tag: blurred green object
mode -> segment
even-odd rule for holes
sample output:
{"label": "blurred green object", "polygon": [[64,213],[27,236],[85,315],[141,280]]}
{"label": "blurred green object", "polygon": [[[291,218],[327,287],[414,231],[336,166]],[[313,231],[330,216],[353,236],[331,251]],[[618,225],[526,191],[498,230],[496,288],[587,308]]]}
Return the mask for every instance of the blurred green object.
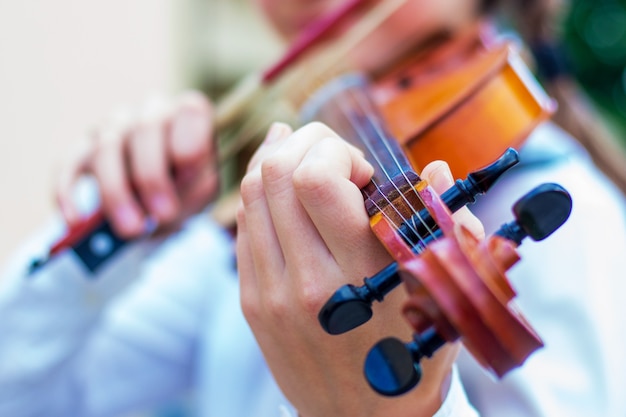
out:
{"label": "blurred green object", "polygon": [[564,23],[564,40],[566,51],[573,73],[582,86],[599,106],[608,119],[620,132],[621,139],[626,143],[626,0],[572,0],[569,14]]}

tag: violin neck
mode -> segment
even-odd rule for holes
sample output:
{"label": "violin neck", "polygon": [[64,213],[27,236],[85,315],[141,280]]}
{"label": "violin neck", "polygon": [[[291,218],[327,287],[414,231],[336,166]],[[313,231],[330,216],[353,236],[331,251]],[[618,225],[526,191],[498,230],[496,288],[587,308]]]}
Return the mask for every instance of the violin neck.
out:
{"label": "violin neck", "polygon": [[316,92],[303,108],[302,115],[305,122],[315,120],[324,122],[343,138],[364,152],[365,157],[373,166],[375,171],[371,181],[376,184],[395,183],[400,187],[407,182],[417,183],[422,180],[414,171],[410,162],[402,148],[388,130],[376,104],[369,93],[369,85],[367,79],[359,74],[348,74],[334,80]]}

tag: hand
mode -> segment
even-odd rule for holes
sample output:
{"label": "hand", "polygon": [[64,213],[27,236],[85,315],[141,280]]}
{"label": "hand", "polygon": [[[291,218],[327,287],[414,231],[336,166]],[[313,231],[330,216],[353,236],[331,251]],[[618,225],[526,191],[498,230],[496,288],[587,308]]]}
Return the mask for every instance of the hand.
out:
{"label": "hand", "polygon": [[215,194],[218,186],[213,135],[213,120],[212,105],[199,93],[191,92],[181,96],[175,103],[169,103],[163,99],[152,99],[138,112],[123,111],[118,113],[92,133],[90,143],[70,161],[62,172],[56,190],[56,198],[62,213],[70,227],[81,219],[73,199],[74,188],[79,177],[90,173],[97,181],[101,198],[101,209],[119,235],[128,238],[134,237],[144,232],[147,217],[157,221],[160,229],[177,225],[183,219],[205,207]]}
{"label": "hand", "polygon": [[[303,417],[330,416],[431,416],[439,408],[447,390],[447,383],[458,349],[457,345],[446,346],[423,364],[424,377],[416,389],[401,397],[389,399],[376,394],[367,384],[363,375],[363,366],[366,353],[382,337],[393,336],[409,341],[412,331],[399,312],[407,294],[400,290],[392,292],[382,304],[376,305],[374,317],[366,324],[343,335],[331,336],[323,331],[317,319],[320,308],[338,287],[347,283],[360,285],[364,276],[370,276],[392,261],[370,229],[360,189],[370,181],[373,170],[359,151],[342,140],[326,126],[315,122],[293,132],[285,125],[275,124],[250,164],[241,186],[242,202],[237,214],[237,253],[240,276],[242,308],[279,386]],[[439,193],[451,186],[452,180],[446,165],[440,162],[426,168],[423,173]],[[459,216],[474,230],[482,232],[481,223],[466,210],[462,210]]]}

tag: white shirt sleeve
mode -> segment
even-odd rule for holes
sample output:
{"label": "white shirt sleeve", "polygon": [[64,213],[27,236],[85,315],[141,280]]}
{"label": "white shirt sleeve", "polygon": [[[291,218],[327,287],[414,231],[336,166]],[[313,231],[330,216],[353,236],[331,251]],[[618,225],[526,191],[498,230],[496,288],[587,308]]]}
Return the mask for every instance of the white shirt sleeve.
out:
{"label": "white shirt sleeve", "polygon": [[[103,266],[96,277],[90,276],[70,251],[60,254],[34,276],[26,275],[27,266],[34,256],[41,255],[59,233],[59,227],[55,226],[32,241],[15,257],[0,279],[0,416],[62,416],[79,415],[83,417],[116,415],[135,407],[145,407],[189,386],[198,323],[201,314],[203,292],[197,287],[199,270],[206,275],[206,266],[194,268],[186,263],[191,259],[206,259],[214,240],[211,232],[189,233],[182,232],[171,240],[199,240],[198,245],[189,244],[176,251],[176,242],[154,253],[162,258],[154,266],[143,269],[145,255],[152,249],[147,241],[129,245],[111,262]],[[133,291],[132,283],[141,276],[141,280],[150,280],[153,290],[142,284],[142,291]],[[216,252],[231,251],[227,247]]]}

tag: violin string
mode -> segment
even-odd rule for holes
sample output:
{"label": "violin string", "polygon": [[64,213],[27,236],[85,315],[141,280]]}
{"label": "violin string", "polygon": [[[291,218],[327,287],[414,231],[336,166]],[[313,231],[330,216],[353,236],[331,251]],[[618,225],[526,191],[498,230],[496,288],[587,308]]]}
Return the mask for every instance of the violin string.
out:
{"label": "violin string", "polygon": [[[412,206],[393,179],[375,151],[369,135],[363,131],[358,120],[351,123],[355,130],[360,140],[366,147],[370,154],[374,159],[376,163],[381,169],[388,181],[395,189],[407,205],[414,211]],[[407,221],[405,216],[388,198],[376,181],[372,178],[371,182],[382,197],[395,212],[404,222],[423,245],[425,243],[422,237],[413,226],[413,223]],[[389,220],[392,225],[403,237],[407,242],[411,240],[401,231],[401,226],[391,219],[387,214],[374,200],[370,198],[379,211]],[[363,114],[372,114],[362,104],[358,99],[354,101],[360,106]],[[380,129],[373,126],[376,133],[382,140],[384,136]],[[346,110],[345,105],[341,107],[344,114],[350,113]],[[364,120],[372,121],[374,117],[368,117]],[[396,159],[396,164],[401,169]]]}
{"label": "violin string", "polygon": [[[408,184],[415,195],[425,208],[424,201],[410,181],[406,174],[406,171],[403,170],[395,152],[394,152],[389,143],[390,138],[385,134],[385,130],[377,117],[372,117],[367,119],[371,121],[387,151],[392,158],[397,167],[399,168],[407,184]],[[356,96],[358,104],[364,109],[364,113],[376,115],[377,111],[372,108],[372,103],[368,100],[357,94],[353,94]],[[426,223],[415,207],[410,203],[406,197],[402,194],[405,201],[412,211],[414,215],[425,228],[432,237],[434,237],[434,232]],[[385,167],[381,166],[382,171],[386,171]],[[406,222],[412,219],[405,219],[405,223],[410,224]]]}
{"label": "violin string", "polygon": [[[344,103],[345,97],[341,97],[337,102],[340,108],[342,114],[348,121],[350,126],[354,128],[357,132],[357,134],[362,141],[363,139],[363,133],[359,132],[359,122],[352,117],[350,111],[346,109],[346,103]],[[406,241],[410,241],[407,235],[403,232],[398,224],[372,199],[368,195],[368,198],[375,206],[381,214],[385,217],[395,230],[399,232]],[[376,189],[392,208],[400,218],[405,218],[402,214],[388,199],[374,179],[370,181],[376,188]],[[376,153],[372,152],[371,144],[363,142],[372,156],[377,159]],[[421,239],[416,230],[412,230],[413,233]],[[392,182],[387,172],[385,172],[390,182]],[[380,165],[380,161],[376,162]],[[396,185],[393,186],[397,189]],[[410,224],[409,227],[413,227]]]}
{"label": "violin string", "polygon": [[[371,182],[375,187],[378,192],[396,213],[398,217],[404,220],[403,224],[410,230],[417,239],[417,242],[407,236],[401,227],[403,223],[399,224],[390,217],[370,195],[368,199],[389,222],[399,235],[407,242],[411,242],[414,250],[420,247],[425,247],[426,243],[423,237],[417,230],[415,226],[417,222],[407,221],[403,213],[399,211],[395,204],[391,203],[385,193],[383,193],[380,186],[376,182],[373,178]],[[398,187],[398,185],[392,180],[390,175],[378,157],[377,153],[373,152],[372,139],[367,133],[360,129],[358,121],[356,123],[352,121],[351,125],[356,129],[360,139],[382,170],[385,175],[405,202],[421,221],[421,216],[417,213],[415,213],[415,209]],[[383,141],[387,139],[383,132],[385,131],[378,126],[373,129]],[[436,238],[430,229],[424,225],[433,238]],[[362,111],[368,112],[368,110],[361,102]],[[368,117],[364,119],[371,122],[374,118]],[[342,110],[343,115],[347,113],[344,106]],[[388,146],[387,151],[391,150]],[[408,180],[405,175],[405,180]]]}
{"label": "violin string", "polygon": [[[386,150],[393,160],[396,166],[400,171],[404,179],[420,202],[425,206],[424,202],[418,192],[414,188],[402,167],[396,155],[389,145],[390,138],[385,134],[385,131],[377,117],[377,113],[369,101],[355,92],[352,92],[355,101],[360,107],[364,114],[374,115],[366,119],[371,122],[373,128],[383,144]],[[375,158],[382,171],[394,186],[399,193],[406,204],[411,210],[413,214],[425,228],[431,237],[435,237],[433,230],[425,222],[419,212],[395,183],[391,179],[387,169],[374,152],[368,135],[360,130],[359,135],[361,140],[367,147],[370,152]],[[413,227],[413,222],[401,215],[406,225],[418,236],[420,236]]]}
{"label": "violin string", "polygon": [[[376,201],[370,197],[366,198],[368,199],[388,221],[393,227],[399,235],[403,238],[405,242],[411,242],[411,240],[406,233],[403,232],[399,225],[397,225]],[[413,251],[417,254],[421,253],[425,248],[427,243],[410,224],[407,224],[414,234],[419,240],[419,244],[412,244],[411,246]]]}

